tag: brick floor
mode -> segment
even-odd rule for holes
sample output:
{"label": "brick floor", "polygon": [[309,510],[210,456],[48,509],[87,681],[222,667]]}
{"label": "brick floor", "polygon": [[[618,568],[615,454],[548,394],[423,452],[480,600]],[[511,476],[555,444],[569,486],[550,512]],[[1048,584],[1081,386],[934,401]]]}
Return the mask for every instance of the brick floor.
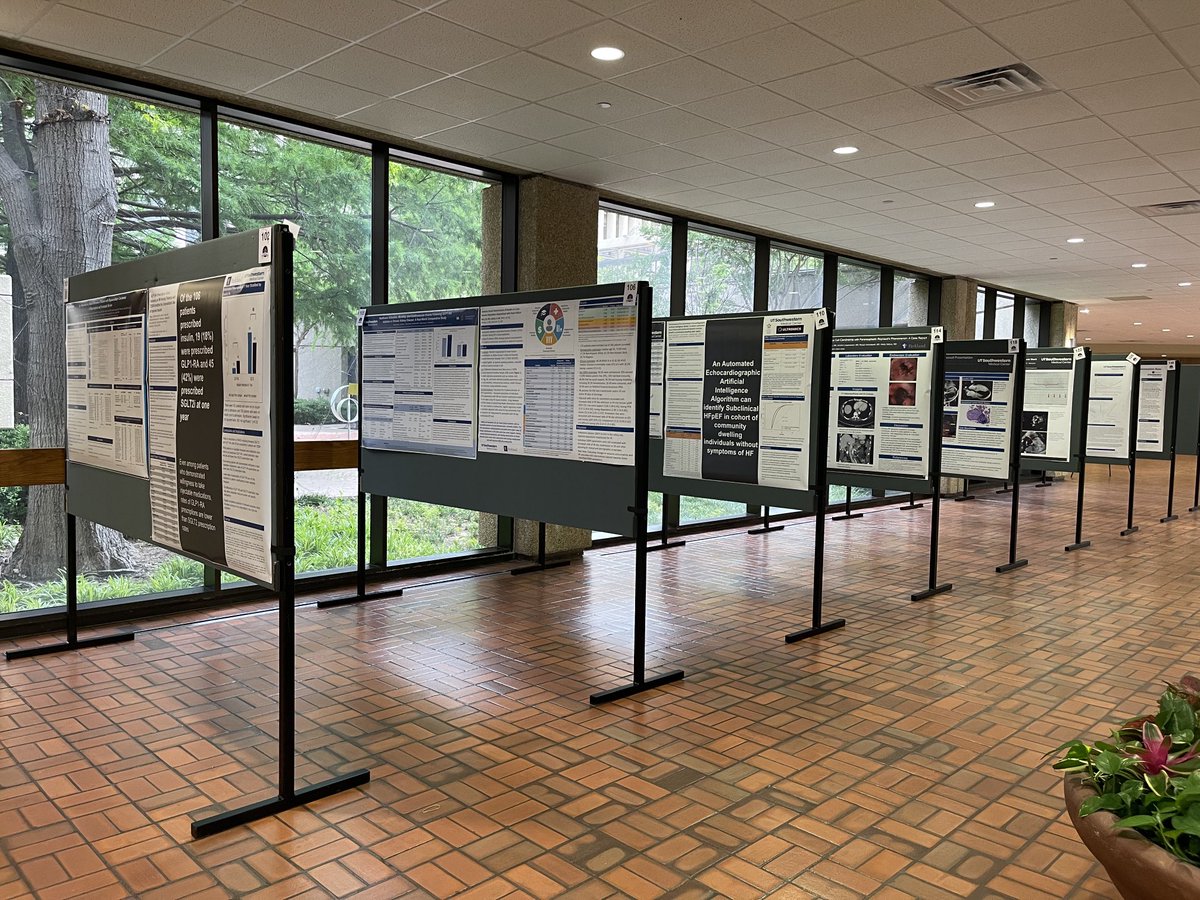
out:
{"label": "brick floor", "polygon": [[1178,489],[1180,521],[1164,526],[1165,464],[1140,464],[1139,534],[1122,539],[1126,470],[1091,469],[1086,533],[1095,547],[1070,555],[1075,488],[1069,483],[1023,492],[1022,571],[996,575],[1007,549],[1009,498],[982,491],[979,501],[944,505],[942,574],[955,591],[916,605],[907,596],[925,585],[928,512],[886,509],[828,527],[826,615],[847,617],[848,628],[788,647],[781,637],[807,623],[812,523],[767,536],[723,533],[650,558],[650,666],[686,668],[686,680],[633,699],[591,709],[587,695],[629,677],[631,553],[597,550],[572,567],[516,579],[498,574],[418,587],[393,600],[299,615],[298,774],[305,783],[365,765],[374,773],[369,785],[201,842],[188,838],[193,818],[270,794],[274,767],[274,615],[261,614],[163,627],[126,644],[0,665],[0,897],[549,897],[1112,898],[1117,894],[1075,836],[1062,810],[1058,781],[1041,756],[1069,736],[1103,733],[1104,723],[1141,712],[1197,655],[1198,519],[1190,515],[1190,463]]}

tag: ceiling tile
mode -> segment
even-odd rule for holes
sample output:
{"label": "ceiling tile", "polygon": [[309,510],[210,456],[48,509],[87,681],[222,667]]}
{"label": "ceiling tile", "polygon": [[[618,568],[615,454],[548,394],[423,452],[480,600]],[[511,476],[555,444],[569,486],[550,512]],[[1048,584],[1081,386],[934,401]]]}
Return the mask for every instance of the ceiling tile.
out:
{"label": "ceiling tile", "polygon": [[782,18],[750,0],[687,0],[685,5],[676,0],[652,0],[620,15],[618,20],[644,33],[688,52],[701,51],[722,42],[740,38],[784,24]]}
{"label": "ceiling tile", "polygon": [[1164,173],[1165,169],[1157,162],[1145,156],[1133,157],[1135,158],[1071,166],[1063,166],[1064,170],[1088,184],[1111,180]]}
{"label": "ceiling tile", "polygon": [[938,0],[906,0],[902,4],[891,0],[860,0],[856,3],[828,12],[809,16],[801,22],[805,29],[858,57],[965,28],[968,23]]}
{"label": "ceiling tile", "polygon": [[856,0],[757,0],[765,7],[770,9],[789,21],[801,22],[806,18],[816,14],[846,6]]}
{"label": "ceiling tile", "polygon": [[652,113],[621,121],[617,126],[621,130],[661,143],[671,143],[715,132],[721,130],[721,126],[680,109],[668,108]]}
{"label": "ceiling tile", "polygon": [[908,85],[919,86],[953,77],[965,75],[1009,64],[1014,61],[1013,54],[976,28],[971,28],[902,46],[866,57],[866,62]]}
{"label": "ceiling tile", "polygon": [[632,196],[658,198],[666,194],[675,193],[688,187],[682,183],[661,175],[648,175],[608,185],[612,190]]}
{"label": "ceiling tile", "polygon": [[240,55],[209,45],[187,40],[172,47],[169,52],[159,55],[149,68],[186,80],[216,85],[242,92],[246,92],[288,72],[286,68],[254,58]]}
{"label": "ceiling tile", "polygon": [[702,164],[707,160],[667,146],[653,146],[644,150],[613,156],[612,161],[651,173],[660,173]]}
{"label": "ceiling tile", "polygon": [[1200,28],[1200,24],[1185,28],[1177,29],[1165,33],[1164,38],[1171,47],[1177,51],[1185,63],[1190,66],[1200,66]]}
{"label": "ceiling tile", "polygon": [[417,137],[440,131],[462,123],[463,119],[430,110],[397,100],[387,100],[350,115],[347,119],[386,134]]}
{"label": "ceiling tile", "polygon": [[770,150],[772,145],[763,140],[736,130],[726,130],[673,143],[676,148],[711,160],[724,160]]}
{"label": "ceiling tile", "polygon": [[1011,17],[992,23],[988,29],[991,35],[1018,54],[1023,59],[1033,59],[1043,56],[1096,46],[1148,33],[1149,29],[1124,0],[1075,0],[1070,3]]}
{"label": "ceiling tile", "polygon": [[918,149],[930,146],[966,140],[987,135],[987,131],[977,124],[962,116],[954,114],[945,114],[940,116],[906,124],[874,130],[875,136],[905,149]]}
{"label": "ceiling tile", "polygon": [[1027,150],[1036,151],[1101,141],[1117,137],[1117,132],[1099,118],[1092,117],[1059,124],[1047,125],[1009,132],[1007,136],[1014,143]]}
{"label": "ceiling tile", "polygon": [[925,189],[969,182],[970,178],[951,169],[935,168],[888,176],[881,176],[879,180],[897,189],[922,193]]}
{"label": "ceiling tile", "polygon": [[[599,123],[608,123],[631,118],[662,108],[662,103],[610,83],[600,83],[543,100],[542,105]],[[602,102],[611,103],[610,108],[601,108],[598,104]],[[719,127],[710,123],[713,130]]]}
{"label": "ceiling tile", "polygon": [[1059,4],[1063,0],[1006,0],[1002,3],[998,3],[993,0],[944,0],[952,7],[973,21],[984,23],[1011,16],[1030,12]]}
{"label": "ceiling tile", "polygon": [[693,209],[719,203],[727,202],[729,198],[727,196],[705,188],[698,188],[692,187],[677,193],[663,195],[663,201],[682,209]]}
{"label": "ceiling tile", "polygon": [[1104,119],[1121,133],[1130,136],[1136,136],[1174,130],[1181,124],[1200,122],[1200,99],[1186,102],[1109,114]]}
{"label": "ceiling tile", "polygon": [[850,58],[845,52],[790,23],[754,35],[729,42],[697,54],[701,59],[755,83],[761,83],[823,67]]}
{"label": "ceiling tile", "polygon": [[1135,143],[1147,152],[1155,155],[1188,151],[1193,150],[1200,146],[1200,127],[1194,127],[1140,136],[1135,139]]}
{"label": "ceiling tile", "polygon": [[959,201],[968,200],[974,200],[991,195],[995,191],[990,186],[973,181],[967,180],[961,183],[925,188],[917,191],[924,199],[940,203],[955,204]]}
{"label": "ceiling tile", "polygon": [[1102,196],[1099,191],[1087,185],[1075,183],[1056,187],[1013,192],[1013,196],[1024,202],[1039,206],[1044,204],[1059,203],[1081,200],[1093,200]]}
{"label": "ceiling tile", "polygon": [[422,14],[406,20],[364,41],[365,46],[395,57],[419,64],[448,74],[462,71],[513,52],[510,46],[463,27],[428,14]]}
{"label": "ceiling tile", "polygon": [[0,7],[0,33],[19,36],[54,4],[54,0],[6,0]]}
{"label": "ceiling tile", "polygon": [[741,127],[808,111],[803,106],[758,86],[751,86],[746,88],[685,105],[684,109],[730,127]]}
{"label": "ceiling tile", "polygon": [[965,112],[964,115],[996,133],[1003,133],[1013,130],[1073,120],[1087,117],[1091,114],[1067,93],[1055,92],[999,104]]}
{"label": "ceiling tile", "polygon": [[586,184],[603,185],[615,182],[627,181],[643,174],[637,170],[604,160],[595,160],[556,170],[552,173],[563,179]]}
{"label": "ceiling tile", "polygon": [[[667,61],[681,55],[681,51],[664,44],[612,20],[603,20],[533,46],[531,52],[586,72],[598,78],[610,78]],[[590,54],[593,49],[602,46],[618,47],[626,54],[622,59],[614,61],[595,60]]]}
{"label": "ceiling tile", "polygon": [[26,31],[25,37],[36,43],[55,46],[105,59],[140,65],[155,57],[179,39],[175,35],[60,5],[50,9]]}
{"label": "ceiling tile", "polygon": [[312,110],[332,116],[341,116],[358,109],[374,105],[384,98],[379,95],[300,72],[290,74],[256,90],[255,94],[290,107]]}
{"label": "ceiling tile", "polygon": [[[415,7],[396,0],[322,0],[318,3],[298,3],[293,0],[247,0],[244,5],[273,17],[347,40],[357,40],[391,25],[417,12]],[[177,8],[204,5],[192,3],[162,4],[147,0],[117,0],[123,4],[136,3],[140,5]],[[112,5],[113,0],[88,0],[92,2]]]}
{"label": "ceiling tile", "polygon": [[791,77],[768,82],[768,87],[805,105],[814,108],[823,108],[875,96],[895,90],[900,87],[899,83],[855,59]]}
{"label": "ceiling tile", "polygon": [[1188,25],[1200,24],[1200,5],[1191,0],[1130,0],[1135,9],[1139,10],[1150,22],[1153,27],[1163,31]]}
{"label": "ceiling tile", "polygon": [[369,86],[373,92],[386,96],[392,96],[442,78],[442,73],[377,52],[355,44],[305,68],[305,73],[354,87]]}
{"label": "ceiling tile", "polygon": [[763,176],[771,176],[822,165],[817,161],[788,149],[782,148],[730,159],[727,163],[750,173]]}
{"label": "ceiling tile", "polygon": [[1020,149],[1002,138],[991,135],[923,148],[922,153],[929,158],[944,165],[953,165],[965,162],[971,162],[1020,153]]}
{"label": "ceiling tile", "polygon": [[933,167],[935,164],[924,158],[907,151],[899,151],[865,159],[853,159],[843,163],[843,167],[858,174],[871,178],[916,171]]}
{"label": "ceiling tile", "polygon": [[[1048,170],[1053,167],[1044,160],[1030,154],[1020,154],[984,160],[955,163],[952,164],[955,170],[976,179],[983,180]],[[927,149],[921,151],[923,155],[929,155]]]}
{"label": "ceiling tile", "polygon": [[835,166],[827,165],[820,166],[789,173],[782,173],[772,177],[776,180],[795,188],[808,189],[822,186],[848,182],[858,180],[858,175]]}
{"label": "ceiling tile", "polygon": [[515,46],[526,48],[548,40],[558,35],[594,22],[600,17],[594,12],[569,0],[523,0],[519,3],[497,3],[492,0],[447,0],[433,9],[436,15]]}
{"label": "ceiling tile", "polygon": [[343,40],[242,7],[233,9],[216,21],[196,32],[192,37],[196,40],[241,54],[263,59],[290,68],[299,68],[342,47]]}
{"label": "ceiling tile", "polygon": [[820,113],[810,112],[762,123],[744,128],[746,132],[779,145],[789,147],[817,140],[821,140],[852,133],[853,128]]}
{"label": "ceiling tile", "polygon": [[[714,162],[708,162],[699,165],[673,170],[666,173],[670,177],[690,185],[702,187],[713,187],[744,180],[745,173],[733,167]],[[781,185],[775,185],[781,191],[786,190]]]}
{"label": "ceiling tile", "polygon": [[682,57],[649,68],[636,71],[613,79],[613,83],[672,105],[678,105],[737,90],[748,86],[747,81],[692,57]]}
{"label": "ceiling tile", "polygon": [[[63,5],[179,36],[186,35],[230,9],[230,4],[225,0],[191,0],[186,3],[164,4],[156,0],[65,0]],[[5,1],[0,6],[0,29],[9,30],[6,20],[26,18],[32,7],[28,3]],[[39,13],[50,7],[51,3],[37,3]],[[410,13],[414,10],[401,4],[394,4]],[[31,17],[22,28],[33,22]]]}
{"label": "ceiling tile", "polygon": [[460,76],[465,80],[531,101],[538,101],[550,96],[581,88],[597,82],[592,77],[554,62],[526,52],[522,52],[495,60],[465,72]]}
{"label": "ceiling tile", "polygon": [[483,124],[521,136],[541,141],[593,127],[592,122],[537,104],[528,104],[482,120]]}
{"label": "ceiling tile", "polygon": [[853,181],[842,182],[834,185],[817,186],[811,189],[813,193],[835,200],[846,201],[869,197],[876,198],[893,192],[891,188],[867,178],[860,178]]}
{"label": "ceiling tile", "polygon": [[1187,70],[1178,69],[1172,71],[1074,90],[1072,95],[1096,114],[1101,115],[1200,99],[1200,84]]}
{"label": "ceiling tile", "polygon": [[548,141],[554,145],[585,154],[591,157],[605,158],[647,149],[654,146],[651,142],[605,126],[599,126]]}
{"label": "ceiling tile", "polygon": [[495,155],[497,160],[535,172],[547,172],[592,162],[585,155],[543,143],[535,143]]}
{"label": "ceiling tile", "polygon": [[437,132],[430,138],[440,146],[448,147],[478,156],[487,157],[531,143],[528,139],[477,123],[468,123]]}
{"label": "ceiling tile", "polygon": [[1076,147],[1043,150],[1039,151],[1039,156],[1052,164],[1065,167],[1135,158],[1143,156],[1143,151],[1125,138],[1096,142]]}
{"label": "ceiling tile", "polygon": [[756,199],[772,197],[788,190],[788,188],[775,181],[765,178],[754,178],[715,186],[718,191],[734,196],[750,199]]}
{"label": "ceiling tile", "polygon": [[828,115],[866,131],[875,131],[882,128],[937,117],[945,113],[945,108],[913,90],[906,89],[827,108],[823,111]]}
{"label": "ceiling tile", "polygon": [[1121,197],[1142,192],[1161,190],[1168,190],[1178,193],[1180,189],[1184,189],[1183,193],[1189,193],[1186,189],[1186,184],[1174,174],[1168,173],[1155,174],[1113,179],[1097,183],[1095,186],[1110,196]]}
{"label": "ceiling tile", "polygon": [[1063,53],[1056,52],[1032,61],[1031,66],[1058,88],[1067,90],[1167,71],[1180,68],[1179,62],[1158,37],[1151,36],[1123,40],[1097,47]]}
{"label": "ceiling tile", "polygon": [[403,94],[400,99],[428,109],[466,119],[480,118],[522,105],[519,99],[455,77],[451,77]]}
{"label": "ceiling tile", "polygon": [[1159,154],[1158,161],[1173,171],[1180,172],[1200,168],[1200,149],[1187,151]]}

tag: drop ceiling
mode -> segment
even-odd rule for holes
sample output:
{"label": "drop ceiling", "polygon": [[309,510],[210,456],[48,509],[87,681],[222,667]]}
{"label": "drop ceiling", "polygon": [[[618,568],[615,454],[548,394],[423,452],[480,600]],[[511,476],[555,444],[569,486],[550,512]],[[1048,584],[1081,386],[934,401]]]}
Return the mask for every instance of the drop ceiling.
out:
{"label": "drop ceiling", "polygon": [[[188,0],[5,0],[0,6],[0,35],[371,128],[511,167],[601,186],[605,192],[1034,293],[1085,303],[1093,311],[1080,322],[1097,341],[1127,337],[1130,321],[1162,320],[1150,337],[1200,332],[1200,214],[1149,219],[1132,207],[1200,198],[1200,0],[439,0]],[[916,90],[933,82],[1021,62],[1043,78],[1050,89],[1034,97],[956,113]],[[625,58],[604,64],[588,54],[600,44],[621,47]],[[1131,294],[1152,299],[1111,304],[1105,298]],[[860,151],[842,158],[831,151],[849,143]]]}

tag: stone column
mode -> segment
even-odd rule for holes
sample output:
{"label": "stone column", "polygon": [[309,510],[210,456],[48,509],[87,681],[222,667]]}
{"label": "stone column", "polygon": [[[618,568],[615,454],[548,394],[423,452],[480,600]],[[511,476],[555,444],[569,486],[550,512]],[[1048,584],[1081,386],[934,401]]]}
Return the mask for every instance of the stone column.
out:
{"label": "stone column", "polygon": [[[945,341],[974,340],[975,334],[978,283],[971,279],[959,277],[942,279],[941,314],[940,323],[945,329]],[[953,493],[962,489],[964,482],[962,478],[943,478],[940,483],[943,494]],[[934,385],[934,393],[935,403],[941,402],[937,399],[941,396],[941,385]]]}
{"label": "stone column", "polygon": [[1075,345],[1079,308],[1076,304],[1063,301],[1055,301],[1051,304],[1050,315],[1050,334],[1042,336],[1042,342],[1044,346],[1053,347],[1069,347]]}
{"label": "stone column", "polygon": [[[543,176],[530,176],[522,179],[519,192],[517,290],[538,290],[597,283],[597,227],[599,204],[598,190]],[[488,187],[483,194],[484,292],[499,292],[500,187]],[[588,530],[550,524],[546,530],[547,553],[555,555],[577,555],[591,546],[591,534]],[[521,556],[536,557],[538,522],[517,519],[514,523],[514,549]],[[481,515],[480,536],[484,543],[494,543],[496,539],[496,516]]]}

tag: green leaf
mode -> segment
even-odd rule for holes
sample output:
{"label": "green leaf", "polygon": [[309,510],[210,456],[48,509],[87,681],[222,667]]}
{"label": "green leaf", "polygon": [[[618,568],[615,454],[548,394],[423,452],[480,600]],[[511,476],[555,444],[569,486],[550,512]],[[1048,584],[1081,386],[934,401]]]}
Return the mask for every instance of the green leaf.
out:
{"label": "green leaf", "polygon": [[1153,827],[1158,825],[1158,819],[1150,815],[1133,815],[1120,819],[1114,823],[1114,827],[1123,828],[1134,828]]}
{"label": "green leaf", "polygon": [[1123,785],[1118,792],[1127,805],[1131,805],[1143,795],[1145,791],[1145,787],[1141,781],[1129,781]]}
{"label": "green leaf", "polygon": [[1200,820],[1195,819],[1183,816],[1176,816],[1171,819],[1171,823],[1174,829],[1180,833],[1200,837]]}
{"label": "green leaf", "polygon": [[1160,797],[1165,797],[1169,788],[1170,782],[1169,776],[1165,773],[1160,773],[1156,775],[1146,775],[1145,780],[1147,785],[1153,793]]}
{"label": "green leaf", "polygon": [[1096,758],[1095,762],[1097,770],[1103,775],[1110,776],[1119,774],[1125,766],[1126,759],[1119,754],[1113,751],[1102,751]]}
{"label": "green leaf", "polygon": [[1110,794],[1098,794],[1085,799],[1080,806],[1080,815],[1084,817],[1101,810],[1107,810],[1112,811],[1121,809],[1124,804],[1119,796]]}

